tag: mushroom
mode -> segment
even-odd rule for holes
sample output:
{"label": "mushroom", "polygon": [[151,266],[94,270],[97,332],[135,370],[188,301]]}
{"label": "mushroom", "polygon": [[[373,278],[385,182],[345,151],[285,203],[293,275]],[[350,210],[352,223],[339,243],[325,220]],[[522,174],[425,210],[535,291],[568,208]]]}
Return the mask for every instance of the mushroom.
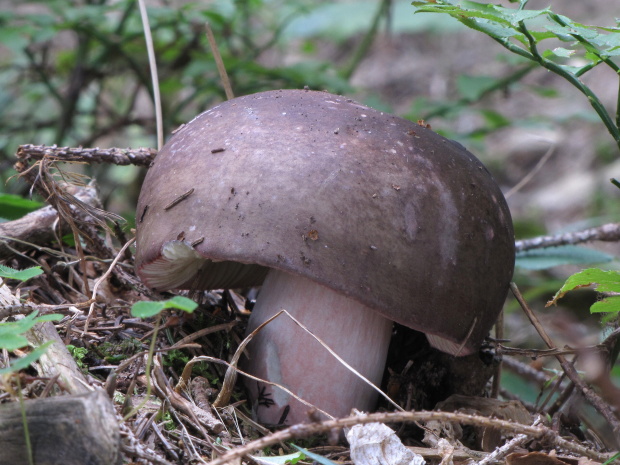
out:
{"label": "mushroom", "polygon": [[[463,147],[418,124],[370,108],[340,96],[308,90],[280,90],[254,94],[227,101],[201,114],[177,131],[159,153],[142,186],[137,213],[137,273],[148,286],[157,290],[239,288],[262,285],[249,325],[248,332],[284,308],[375,386],[381,382],[393,321],[425,333],[432,346],[456,356],[475,353],[493,325],[505,299],[514,264],[514,239],[510,214],[503,195],[485,167]],[[372,410],[377,392],[351,372],[310,335],[283,314],[262,329],[248,347],[247,371],[256,377],[280,384],[332,416],[344,416],[353,408]],[[278,388],[249,379],[245,382],[259,421],[269,424],[290,424],[308,420],[308,407]]]}

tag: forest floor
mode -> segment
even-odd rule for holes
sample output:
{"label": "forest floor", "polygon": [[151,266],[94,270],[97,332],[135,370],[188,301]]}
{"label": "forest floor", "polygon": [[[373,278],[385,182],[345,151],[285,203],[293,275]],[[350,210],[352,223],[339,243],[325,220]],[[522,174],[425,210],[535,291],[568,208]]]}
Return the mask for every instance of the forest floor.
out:
{"label": "forest floor", "polygon": [[[610,377],[593,375],[578,382],[561,358],[574,357],[571,347],[599,347],[600,319],[582,317],[569,306],[552,312],[541,307],[557,287],[533,297],[530,303],[556,347],[543,357],[532,351],[545,346],[539,333],[511,294],[505,323],[510,346],[522,349],[522,354],[504,356],[503,366],[493,368],[521,391],[490,384],[486,391],[499,397],[454,398],[446,412],[427,412],[432,406],[401,412],[381,405],[377,413],[293,426],[271,431],[254,422],[243,391],[226,377],[227,366],[243,339],[253,294],[244,291],[216,290],[191,296],[201,304],[195,313],[170,312],[163,318],[142,319],[131,316],[130,309],[136,301],[161,299],[142,285],[134,272],[130,237],[110,226],[114,218],[100,210],[96,192],[74,180],[59,182],[60,174],[47,157],[22,156],[17,169],[51,205],[20,224],[0,223],[0,235],[22,239],[0,244],[0,261],[17,269],[40,265],[45,273],[22,283],[9,279],[0,287],[1,318],[38,311],[39,315],[61,313],[63,320],[26,333],[34,347],[51,340],[58,357],[45,357],[28,369],[3,375],[0,400],[7,404],[21,395],[33,400],[55,393],[84,396],[93,388],[105,389],[113,399],[118,455],[95,463],[112,463],[121,456],[125,463],[280,463],[274,457],[291,453],[293,464],[301,457],[291,442],[338,463],[350,463],[355,452],[355,463],[402,463],[398,457],[419,454],[429,463],[506,463],[510,465],[605,463],[618,448],[620,396]],[[620,167],[611,138],[592,120],[587,102],[573,97],[577,92],[543,71],[535,71],[512,91],[479,103],[454,118],[438,120],[433,129],[465,133],[474,131],[480,121],[479,109],[490,107],[521,122],[495,132],[476,148],[505,191],[519,183],[552,148],[553,153],[528,184],[507,199],[517,223],[539,222],[550,232],[593,225],[586,220],[618,218],[617,189],[606,181],[611,177],[620,178]],[[467,30],[445,35],[428,33],[380,36],[353,78],[353,85],[379,95],[398,115],[410,112],[417,95],[440,101],[453,96],[456,75],[501,74],[507,63],[489,59],[498,53],[492,40]],[[416,378],[401,355],[387,363],[398,371],[387,374],[383,387],[398,385],[391,393],[397,405],[410,406]],[[608,1],[554,2],[553,8],[585,23],[607,23]],[[399,434],[369,430],[380,437],[365,446],[351,446],[340,437],[344,428],[371,423],[386,423]],[[611,107],[618,77],[594,73],[591,83]],[[60,219],[66,235],[82,235],[81,248],[56,239],[50,226]],[[577,267],[564,267],[540,273],[546,279],[563,279]],[[557,88],[559,97],[543,100],[531,88]],[[195,365],[191,378],[183,373],[192,357],[211,357]],[[620,252],[618,242],[596,246],[617,256]],[[152,152],[138,154],[139,164],[148,166]],[[157,334],[155,356],[149,356],[153,334]],[[587,311],[584,301],[572,301],[572,305]],[[618,335],[611,334],[605,342],[611,347]],[[516,277],[526,282],[532,278],[526,272]],[[520,394],[534,391],[538,399]],[[306,454],[304,461],[321,460]],[[332,48],[334,60],[342,52]]]}

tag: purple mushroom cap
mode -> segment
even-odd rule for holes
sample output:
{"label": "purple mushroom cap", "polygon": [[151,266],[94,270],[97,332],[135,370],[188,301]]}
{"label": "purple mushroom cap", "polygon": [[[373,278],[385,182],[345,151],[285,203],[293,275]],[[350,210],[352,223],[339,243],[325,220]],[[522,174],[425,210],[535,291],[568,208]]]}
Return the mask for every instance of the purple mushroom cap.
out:
{"label": "purple mushroom cap", "polygon": [[157,156],[144,181],[137,208],[137,274],[154,290],[236,288],[262,285],[270,269],[300,278],[370,309],[386,319],[426,333],[434,347],[459,356],[476,351],[501,311],[513,271],[515,251],[511,215],[500,189],[480,161],[459,144],[413,122],[366,107],[347,98],[323,92],[282,89],[235,98],[206,111],[175,132]]}

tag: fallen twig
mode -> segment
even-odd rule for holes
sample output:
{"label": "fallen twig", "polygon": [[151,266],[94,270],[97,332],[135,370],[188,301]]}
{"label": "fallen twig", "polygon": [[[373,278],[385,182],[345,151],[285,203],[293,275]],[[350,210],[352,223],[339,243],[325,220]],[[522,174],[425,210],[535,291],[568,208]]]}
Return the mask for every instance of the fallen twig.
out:
{"label": "fallen twig", "polygon": [[19,298],[13,295],[9,287],[3,284],[3,281],[0,277],[0,321],[7,317],[19,314],[27,315],[37,310],[41,315],[64,310],[68,310],[75,313],[79,313],[78,307],[86,307],[90,302],[85,302],[81,304],[66,304],[58,305],[36,304],[28,302],[22,303]]}
{"label": "fallen twig", "polygon": [[[506,443],[502,446],[497,448],[490,454],[481,460],[479,461],[477,465],[488,465],[500,461],[530,438],[525,434],[519,434]],[[534,422],[532,426],[536,426],[541,423],[541,417],[539,416]]]}
{"label": "fallen twig", "polygon": [[[620,421],[615,415],[609,405],[604,402],[602,398],[591,389],[581,378],[572,364],[561,354],[556,354],[555,356],[567,376],[578,388],[584,396],[601,415],[602,415],[612,428],[616,436],[620,436]],[[512,291],[520,305],[543,340],[550,349],[555,349],[555,345],[542,326],[534,313],[528,306],[515,283],[511,283],[510,286]]]}
{"label": "fallen twig", "polygon": [[[15,249],[20,251],[30,249],[30,244],[38,246],[50,243],[56,239],[55,228],[58,223],[59,216],[57,210],[51,206],[45,206],[30,213],[16,220],[10,221],[0,224],[0,259],[9,257],[15,253]],[[75,196],[75,198],[93,207],[99,204],[95,187],[86,186],[82,187],[72,186],[68,188],[70,194]],[[58,237],[71,232],[67,224],[63,222],[60,226],[64,226],[58,233]],[[12,247],[7,246],[9,242],[13,243]]]}
{"label": "fallen twig", "polygon": [[620,223],[610,223],[598,227],[572,232],[554,235],[542,236],[529,239],[519,240],[515,242],[516,252],[522,252],[534,249],[576,244],[593,241],[601,241],[614,242],[620,240]]}
{"label": "fallen twig", "polygon": [[556,447],[603,462],[611,458],[613,454],[604,454],[560,437],[555,431],[543,426],[532,426],[480,416],[460,413],[433,411],[414,411],[408,412],[375,413],[361,416],[357,415],[334,420],[329,420],[307,424],[298,424],[233,449],[220,457],[210,462],[210,465],[222,465],[233,462],[253,452],[275,444],[293,439],[297,439],[353,426],[357,424],[364,424],[376,422],[425,422],[434,420],[471,425],[475,426],[490,427],[514,434],[524,434],[533,439],[542,439]]}
{"label": "fallen twig", "polygon": [[104,226],[107,219],[117,219],[101,209],[87,205],[68,192],[70,189],[68,184],[62,185],[54,179],[49,170],[52,163],[49,159],[41,160],[30,166],[26,159],[20,159],[15,165],[16,170],[22,178],[32,186],[50,205],[56,209],[61,220],[66,222],[74,233],[78,255],[83,261],[83,253],[79,240],[76,236],[78,232],[89,244],[95,254],[101,258],[112,258],[115,254],[99,236],[94,225]]}
{"label": "fallen twig", "polygon": [[102,276],[98,278],[93,287],[92,295],[90,301],[92,302],[89,309],[84,327],[82,334],[85,335],[88,331],[90,320],[93,314],[97,296],[97,292],[99,287],[108,277],[112,272],[118,262],[124,255],[125,250],[135,241],[135,238],[132,238],[123,246],[114,259],[107,270]]}
{"label": "fallen twig", "polygon": [[40,160],[44,158],[50,159],[55,161],[70,162],[101,163],[106,163],[118,165],[132,165],[148,167],[154,159],[157,151],[151,148],[140,148],[136,149],[126,148],[113,148],[105,149],[97,147],[93,148],[48,146],[40,145],[26,144],[18,147],[17,158],[24,160]]}
{"label": "fallen twig", "polygon": [[599,352],[608,350],[607,346],[601,344],[579,348],[574,348],[567,346],[563,348],[537,349],[524,349],[505,346],[501,344],[497,344],[497,353],[501,355],[505,354],[514,356],[516,355],[534,358],[562,355],[566,355],[586,353]]}
{"label": "fallen twig", "polygon": [[121,438],[121,449],[123,452],[131,457],[137,457],[141,459],[157,465],[174,465],[162,457],[156,452],[149,448],[138,439],[130,428],[123,420],[121,416],[117,415]]}

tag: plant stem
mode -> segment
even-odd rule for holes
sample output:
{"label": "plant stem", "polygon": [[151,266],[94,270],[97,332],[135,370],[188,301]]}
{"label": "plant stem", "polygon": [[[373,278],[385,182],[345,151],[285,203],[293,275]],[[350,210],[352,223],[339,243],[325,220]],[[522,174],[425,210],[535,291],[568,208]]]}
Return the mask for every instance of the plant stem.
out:
{"label": "plant stem", "polygon": [[147,403],[150,398],[152,389],[151,370],[152,369],[156,343],[160,326],[161,318],[161,312],[156,315],[156,316],[152,338],[150,342],[147,360],[145,368],[146,388],[146,392],[144,398],[140,404],[134,408],[122,418],[126,421],[132,417]]}
{"label": "plant stem", "polygon": [[28,460],[29,465],[34,465],[34,460],[33,455],[32,444],[30,438],[30,433],[29,431],[27,417],[25,409],[21,383],[19,373],[15,377],[19,399],[21,414],[22,418],[22,422],[24,433],[24,438]]}
{"label": "plant stem", "polygon": [[[616,73],[620,72],[620,69],[617,64],[612,61],[608,56],[601,55],[594,45],[593,45],[587,40],[579,34],[571,33],[570,35],[583,45],[586,50],[593,54],[599,59],[613,69]],[[553,14],[549,17],[560,25],[568,28],[569,26],[557,14]]]}
{"label": "plant stem", "polygon": [[372,24],[356,50],[349,64],[341,73],[342,77],[349,80],[367,53],[374,40],[378,30],[380,20],[388,10],[391,0],[382,0],[374,16]]}
{"label": "plant stem", "polygon": [[[573,37],[600,60],[606,64],[618,75],[620,75],[620,67],[607,56],[601,55],[595,47],[587,40],[579,34],[569,34]],[[616,104],[616,116],[615,123],[616,127],[620,127],[620,79],[619,81],[619,86]],[[564,27],[569,27],[561,17],[556,14],[550,15],[552,20]],[[593,64],[592,66],[577,74],[577,77],[592,69],[597,64]]]}
{"label": "plant stem", "polygon": [[423,119],[425,120],[429,120],[434,117],[443,116],[449,112],[461,106],[469,105],[481,100],[488,95],[496,91],[507,88],[512,84],[520,81],[525,76],[535,69],[536,65],[532,64],[528,64],[528,65],[518,69],[512,73],[496,81],[481,93],[477,99],[473,99],[465,97],[462,98],[453,103],[442,105],[424,114]]}
{"label": "plant stem", "polygon": [[156,139],[158,151],[162,148],[164,142],[162,109],[161,100],[157,67],[156,63],[154,47],[146,6],[144,0],[138,0],[144,32],[148,58],[152,81],[154,106],[157,131]]}
{"label": "plant stem", "polygon": [[562,77],[570,83],[586,96],[591,105],[601,119],[620,149],[620,131],[601,102],[588,86],[585,85],[581,80],[571,73],[565,70],[559,65],[543,58],[538,52],[535,40],[527,29],[524,23],[520,22],[520,30],[528,39],[530,47],[529,51],[523,49],[505,39],[500,39],[494,38],[495,40],[510,51],[538,63],[543,67]]}

